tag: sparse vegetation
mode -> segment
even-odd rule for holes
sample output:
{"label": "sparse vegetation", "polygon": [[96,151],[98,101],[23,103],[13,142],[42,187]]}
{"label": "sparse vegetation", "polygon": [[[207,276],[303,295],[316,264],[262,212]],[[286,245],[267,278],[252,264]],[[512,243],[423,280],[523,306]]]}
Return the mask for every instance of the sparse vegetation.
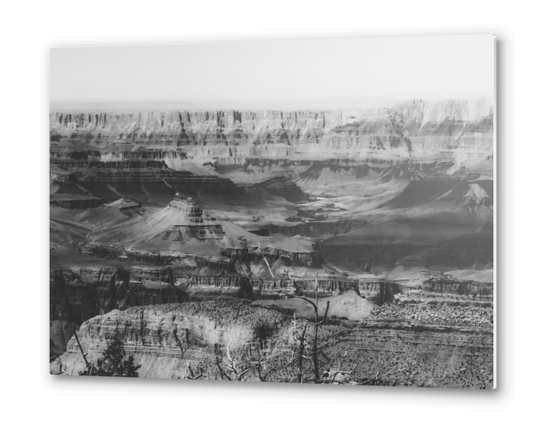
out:
{"label": "sparse vegetation", "polygon": [[101,358],[97,359],[95,363],[89,363],[86,369],[79,373],[80,375],[93,376],[133,377],[138,377],[138,370],[141,366],[135,364],[133,355],[127,356],[124,349],[124,343],[118,338],[114,338],[109,344],[107,348],[104,352]]}

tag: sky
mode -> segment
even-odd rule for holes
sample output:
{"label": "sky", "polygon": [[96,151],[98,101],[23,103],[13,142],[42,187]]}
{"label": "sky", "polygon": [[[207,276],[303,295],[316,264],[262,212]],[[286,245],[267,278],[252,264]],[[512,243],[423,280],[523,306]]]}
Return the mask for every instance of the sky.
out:
{"label": "sky", "polygon": [[446,99],[470,99],[482,96],[494,96],[494,37],[490,35],[457,35],[453,36],[423,36],[230,42],[100,47],[61,48],[50,50],[50,105],[68,104],[131,105],[135,108],[159,104],[190,108],[231,108],[276,109],[309,108],[323,109],[388,106],[411,99],[422,99],[434,102]]}

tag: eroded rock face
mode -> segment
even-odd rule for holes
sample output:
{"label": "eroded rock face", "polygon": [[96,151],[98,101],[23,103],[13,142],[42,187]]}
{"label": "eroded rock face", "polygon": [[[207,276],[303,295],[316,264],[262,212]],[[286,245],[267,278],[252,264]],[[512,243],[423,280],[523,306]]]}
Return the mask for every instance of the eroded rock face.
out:
{"label": "eroded rock face", "polygon": [[[344,157],[357,157],[359,149],[373,151],[392,150],[402,157],[408,157],[412,154],[419,156],[445,149],[491,150],[493,141],[492,127],[493,105],[491,100],[483,98],[474,101],[448,100],[433,104],[419,100],[414,100],[387,108],[366,110],[310,111],[281,112],[277,111],[201,111],[74,113],[67,111],[57,111],[50,113],[51,128],[58,140],[66,139],[77,142],[103,143],[120,140],[147,146],[166,145],[182,148],[181,157],[224,159],[224,163],[234,163],[241,158],[258,157],[262,158],[289,157],[324,159],[340,154]],[[161,152],[133,153],[113,151],[111,155],[124,155],[163,157]]]}
{"label": "eroded rock face", "polygon": [[[183,362],[183,356],[189,349],[202,348],[211,352],[227,345],[233,350],[258,340],[262,333],[271,334],[279,330],[290,321],[277,311],[251,307],[242,301],[220,301],[202,302],[128,308],[126,311],[114,310],[104,315],[97,316],[83,323],[77,333],[83,349],[88,354],[91,361],[100,356],[112,339],[119,338],[123,341],[127,354],[134,354],[138,362],[142,363],[141,377],[153,377],[172,378],[172,375],[156,375],[156,371],[167,374],[170,368],[155,365],[167,362],[179,365]],[[66,352],[60,359],[63,373],[73,375],[84,369],[84,363],[75,336],[68,343]]]}
{"label": "eroded rock face", "polygon": [[248,278],[237,275],[226,275],[190,276],[169,267],[158,267],[133,265],[126,268],[90,267],[81,267],[70,270],[52,270],[50,277],[50,319],[70,322],[78,325],[97,315],[107,313],[114,309],[124,309],[134,306],[185,302],[191,299],[195,300],[210,299],[222,296],[251,299],[253,296],[251,283]]}

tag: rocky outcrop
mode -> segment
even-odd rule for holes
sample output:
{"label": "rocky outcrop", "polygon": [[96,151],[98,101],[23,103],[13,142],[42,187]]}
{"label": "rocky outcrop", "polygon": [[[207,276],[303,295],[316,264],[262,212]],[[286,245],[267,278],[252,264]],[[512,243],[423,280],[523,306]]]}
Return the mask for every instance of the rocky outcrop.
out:
{"label": "rocky outcrop", "polygon": [[[146,377],[159,377],[152,372],[169,372],[170,368],[161,366],[155,367],[156,363],[172,361],[180,366],[187,351],[199,348],[212,352],[227,345],[233,350],[260,339],[264,334],[271,335],[280,329],[290,321],[279,312],[253,307],[239,301],[215,301],[128,308],[124,311],[114,310],[107,314],[98,316],[83,323],[77,332],[83,350],[89,354],[89,359],[93,360],[106,349],[108,342],[115,338],[122,339],[127,354],[134,354],[138,362],[143,365],[139,376]],[[67,345],[67,352],[60,359],[62,373],[75,375],[85,367],[77,341],[73,337]],[[162,375],[163,378],[172,378],[172,375]]]}
{"label": "rocky outcrop", "polygon": [[[380,277],[367,275],[346,277],[339,274],[320,270],[318,276],[302,276],[306,268],[299,268],[301,275],[296,275],[296,268],[288,267],[287,275],[278,270],[274,277],[254,275],[250,278],[235,272],[226,273],[221,271],[203,273],[200,268],[189,272],[183,267],[127,264],[125,268],[106,266],[74,267],[70,269],[52,269],[50,277],[50,319],[78,324],[97,315],[106,313],[114,309],[124,309],[134,306],[184,302],[198,300],[210,300],[220,297],[254,299],[274,299],[288,296],[314,293],[317,280],[320,293],[333,294],[354,290],[364,297],[380,304],[394,300],[394,295],[418,290],[439,295],[460,296],[462,300],[477,299],[491,302],[493,295],[493,283],[457,279],[450,276],[428,276],[415,283],[408,279],[387,280]],[[262,269],[267,268],[261,263]]]}
{"label": "rocky outcrop", "polygon": [[132,265],[125,268],[117,268],[104,266],[86,267],[74,267],[70,269],[52,269],[50,276],[50,319],[64,321],[79,324],[97,315],[106,313],[114,309],[124,309],[134,306],[184,302],[190,300],[204,300],[224,296],[252,299],[252,285],[248,279],[237,274],[207,275],[188,275],[180,270],[168,267],[157,267]]}
{"label": "rocky outcrop", "polygon": [[459,280],[449,277],[434,277],[422,282],[421,289],[428,292],[443,293],[482,298],[493,299],[493,292],[494,286],[493,282],[479,282],[471,280],[469,281]]}
{"label": "rocky outcrop", "polygon": [[280,260],[285,266],[296,266],[312,268],[320,268],[322,264],[320,253],[316,250],[305,252],[289,251],[272,247],[268,247],[261,249],[256,246],[248,246],[245,248],[230,248],[224,249],[223,254],[235,262],[252,262],[259,263],[263,262],[262,251],[268,262],[273,263]]}
{"label": "rocky outcrop", "polygon": [[180,218],[174,223],[173,227],[164,232],[162,239],[165,240],[171,239],[177,241],[187,241],[191,239],[204,240],[221,240],[226,236],[223,228],[215,217],[204,211],[199,206],[191,197],[183,197],[177,193],[172,201],[167,207],[181,211]]}

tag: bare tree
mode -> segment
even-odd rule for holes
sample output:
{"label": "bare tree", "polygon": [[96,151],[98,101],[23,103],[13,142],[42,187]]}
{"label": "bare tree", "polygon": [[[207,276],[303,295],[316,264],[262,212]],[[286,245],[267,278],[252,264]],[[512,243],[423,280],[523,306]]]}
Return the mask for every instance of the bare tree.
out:
{"label": "bare tree", "polygon": [[251,370],[250,366],[246,362],[242,361],[242,353],[239,355],[232,354],[231,345],[233,341],[233,330],[229,341],[225,349],[225,369],[222,367],[218,355],[216,358],[216,364],[219,370],[222,377],[230,381],[243,381],[244,376]]}
{"label": "bare tree", "polygon": [[328,300],[326,303],[326,307],[323,319],[319,321],[318,309],[319,293],[319,284],[317,279],[315,279],[316,285],[315,302],[305,297],[299,297],[307,302],[313,307],[314,311],[313,333],[312,350],[312,360],[314,372],[314,382],[320,382],[320,377],[318,359],[318,328],[326,321],[330,303]]}
{"label": "bare tree", "polygon": [[[312,355],[311,360],[313,365],[314,375],[314,382],[319,382],[320,378],[318,358],[318,328],[326,322],[329,306],[329,301],[326,302],[326,307],[323,319],[319,321],[318,309],[319,295],[319,285],[317,275],[315,281],[316,285],[315,290],[315,300],[313,301],[300,295],[299,298],[309,303],[314,309],[313,335],[312,346]],[[303,378],[303,359],[308,359],[304,354],[306,339],[305,340],[307,325],[305,325],[301,335],[297,341],[299,345],[298,354],[298,382],[302,382]],[[274,282],[276,286],[276,279],[271,267],[260,245],[257,246],[263,259]],[[294,327],[295,325],[295,315],[294,317]]]}
{"label": "bare tree", "polygon": [[256,348],[257,356],[258,357],[254,358],[247,354],[246,346],[241,347],[236,349],[232,348],[234,337],[233,331],[228,343],[224,349],[224,355],[216,355],[215,360],[219,378],[230,381],[245,381],[255,377],[261,382],[269,381],[277,372],[290,366],[295,362],[296,357],[287,340],[283,340],[283,336],[277,335],[271,339],[267,349]]}

